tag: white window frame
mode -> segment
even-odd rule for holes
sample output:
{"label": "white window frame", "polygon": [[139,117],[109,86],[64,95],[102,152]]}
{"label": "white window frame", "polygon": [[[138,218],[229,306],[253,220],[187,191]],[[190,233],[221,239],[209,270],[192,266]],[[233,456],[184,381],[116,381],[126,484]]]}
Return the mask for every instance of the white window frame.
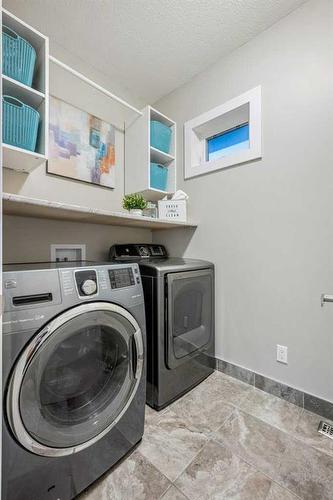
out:
{"label": "white window frame", "polygon": [[[216,107],[185,123],[184,128],[185,178],[186,179],[235,165],[251,161],[262,157],[261,147],[262,145],[261,109],[261,85],[254,88]],[[238,151],[234,154],[209,161],[206,160],[206,140],[209,136],[199,139],[196,131],[199,127],[204,128],[205,124],[209,127],[209,122],[219,118],[223,121],[223,116],[241,107],[248,105],[249,133],[249,138],[250,148]],[[203,154],[198,153],[198,149],[203,150]],[[223,133],[224,129],[219,132]]]}

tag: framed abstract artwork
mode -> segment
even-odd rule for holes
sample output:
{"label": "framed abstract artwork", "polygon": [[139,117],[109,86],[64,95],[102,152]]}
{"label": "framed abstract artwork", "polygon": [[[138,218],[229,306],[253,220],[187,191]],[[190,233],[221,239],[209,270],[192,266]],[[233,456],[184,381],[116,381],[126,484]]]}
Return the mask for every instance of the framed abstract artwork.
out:
{"label": "framed abstract artwork", "polygon": [[115,188],[115,171],[116,165],[115,142],[115,127],[94,116],[55,97],[50,97],[49,151],[49,159],[47,163],[47,173],[111,188]]}

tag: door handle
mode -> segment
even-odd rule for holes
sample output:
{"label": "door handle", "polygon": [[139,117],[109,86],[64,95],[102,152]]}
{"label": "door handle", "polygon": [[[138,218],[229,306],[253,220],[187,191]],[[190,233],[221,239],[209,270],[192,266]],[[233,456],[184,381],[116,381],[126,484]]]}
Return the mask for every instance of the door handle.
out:
{"label": "door handle", "polygon": [[137,379],[140,377],[142,371],[143,363],[143,347],[141,330],[138,330],[134,332],[132,339],[133,344],[132,345],[132,369],[134,378]]}
{"label": "door handle", "polygon": [[333,303],[333,295],[323,294],[321,296],[321,307],[323,307],[325,303]]}

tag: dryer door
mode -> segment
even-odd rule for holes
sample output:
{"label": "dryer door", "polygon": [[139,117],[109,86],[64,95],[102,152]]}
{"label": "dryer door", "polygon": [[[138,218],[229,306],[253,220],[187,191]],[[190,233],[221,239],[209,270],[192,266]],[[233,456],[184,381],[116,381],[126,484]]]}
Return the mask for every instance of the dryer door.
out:
{"label": "dryer door", "polygon": [[143,361],[143,342],[140,328],[133,316],[123,308],[109,303],[99,302],[80,305],[58,316],[37,334],[22,353],[14,369],[10,382],[7,399],[7,411],[11,427],[19,442],[33,453],[46,456],[61,456],[75,453],[89,446],[105,435],[119,420],[125,412],[135,395],[141,377]]}
{"label": "dryer door", "polygon": [[167,274],[167,364],[170,369],[174,368],[187,361],[189,357],[195,356],[199,351],[202,352],[212,339],[214,326],[213,322],[214,300],[213,288],[214,284],[212,269],[204,269],[206,270],[190,271]]}

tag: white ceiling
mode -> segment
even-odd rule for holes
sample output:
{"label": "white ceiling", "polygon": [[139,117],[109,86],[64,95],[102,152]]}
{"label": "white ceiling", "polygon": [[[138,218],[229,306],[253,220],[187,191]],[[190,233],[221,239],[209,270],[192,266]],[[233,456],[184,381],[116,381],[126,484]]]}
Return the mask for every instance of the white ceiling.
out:
{"label": "white ceiling", "polygon": [[68,49],[73,55],[81,57],[87,63],[103,73],[121,89],[121,85],[140,101],[152,103],[186,82],[212,64],[222,56],[245,43],[302,4],[306,0],[3,0],[3,6],[48,36],[59,45]]}

